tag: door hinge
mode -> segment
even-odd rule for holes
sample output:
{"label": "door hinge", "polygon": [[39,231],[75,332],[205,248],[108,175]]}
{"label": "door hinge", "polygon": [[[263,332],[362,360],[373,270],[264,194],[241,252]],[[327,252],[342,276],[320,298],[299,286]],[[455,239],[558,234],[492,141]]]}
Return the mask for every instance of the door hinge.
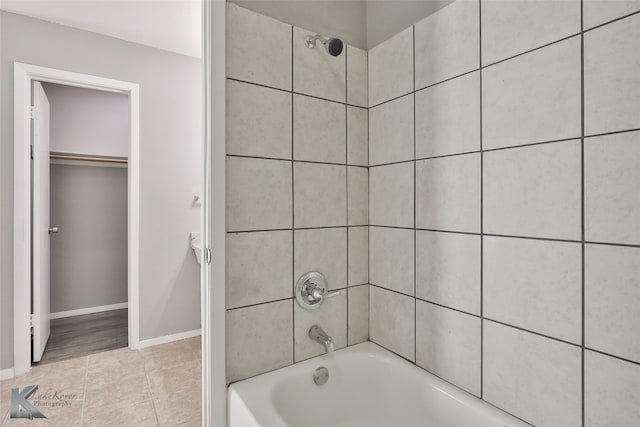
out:
{"label": "door hinge", "polygon": [[35,316],[34,314],[30,314],[29,320],[29,324],[31,331],[31,333],[33,333],[33,329],[35,324]]}
{"label": "door hinge", "polygon": [[32,161],[34,158],[34,154],[33,145],[30,145],[30,157]]}
{"label": "door hinge", "polygon": [[30,119],[35,120],[37,117],[37,110],[35,106],[30,106],[28,110],[28,114]]}
{"label": "door hinge", "polygon": [[211,250],[209,248],[205,248],[205,259],[207,264],[210,265],[211,263],[211,258],[212,258],[211,254]]}

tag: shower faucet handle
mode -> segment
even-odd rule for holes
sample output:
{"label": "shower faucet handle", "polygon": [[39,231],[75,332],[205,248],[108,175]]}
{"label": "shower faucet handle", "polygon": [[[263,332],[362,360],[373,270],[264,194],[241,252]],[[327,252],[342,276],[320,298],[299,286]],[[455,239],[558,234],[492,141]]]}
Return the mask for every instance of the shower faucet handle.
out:
{"label": "shower faucet handle", "polygon": [[333,297],[339,295],[341,291],[335,291],[327,292],[327,286],[326,279],[322,273],[318,272],[308,272],[297,281],[295,292],[297,302],[302,308],[309,309],[315,309],[319,307],[324,299]]}

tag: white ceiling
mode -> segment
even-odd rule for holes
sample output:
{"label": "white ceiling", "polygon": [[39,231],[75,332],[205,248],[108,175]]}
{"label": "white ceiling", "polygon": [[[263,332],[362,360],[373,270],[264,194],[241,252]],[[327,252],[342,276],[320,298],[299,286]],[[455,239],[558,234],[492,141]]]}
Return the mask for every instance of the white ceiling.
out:
{"label": "white ceiling", "polygon": [[0,9],[122,39],[194,57],[201,57],[201,0],[0,0]]}

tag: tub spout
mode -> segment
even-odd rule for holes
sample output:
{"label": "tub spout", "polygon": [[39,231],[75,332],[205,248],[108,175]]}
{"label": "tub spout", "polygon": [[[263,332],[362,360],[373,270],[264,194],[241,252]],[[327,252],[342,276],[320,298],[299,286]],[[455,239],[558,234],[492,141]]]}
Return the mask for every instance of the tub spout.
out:
{"label": "tub spout", "polygon": [[334,341],[323,329],[316,325],[315,325],[310,328],[309,333],[309,337],[313,340],[319,343],[324,346],[326,352],[330,353],[334,351]]}

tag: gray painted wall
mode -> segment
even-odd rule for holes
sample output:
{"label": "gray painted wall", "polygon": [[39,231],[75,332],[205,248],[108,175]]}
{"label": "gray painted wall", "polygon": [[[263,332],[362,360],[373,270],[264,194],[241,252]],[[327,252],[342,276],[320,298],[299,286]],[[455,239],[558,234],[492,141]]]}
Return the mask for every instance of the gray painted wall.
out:
{"label": "gray painted wall", "polygon": [[59,227],[60,231],[51,237],[51,313],[127,302],[127,204],[127,168],[53,164],[50,169],[51,201],[51,223]]}
{"label": "gray painted wall", "polygon": [[200,189],[201,109],[201,62],[196,59],[68,27],[9,13],[0,12],[0,90],[2,94],[0,104],[1,131],[0,160],[0,321],[0,369],[12,367],[13,363],[13,277],[12,273],[13,255],[13,62],[17,61],[139,83],[141,99],[140,157],[141,161],[140,254],[140,336],[142,340],[200,328],[200,300],[199,269],[189,245],[189,232],[199,230],[200,206],[193,205],[193,194]]}
{"label": "gray painted wall", "polygon": [[42,84],[51,105],[50,135],[51,151],[65,152],[107,156],[128,157],[129,151],[129,112],[128,97],[122,94],[48,83]]}
{"label": "gray painted wall", "polygon": [[373,47],[452,2],[452,0],[356,0],[337,1],[317,0],[268,0],[264,1],[250,0],[227,0],[243,7],[292,25],[324,34],[340,37],[349,44],[364,49],[369,49]]}

